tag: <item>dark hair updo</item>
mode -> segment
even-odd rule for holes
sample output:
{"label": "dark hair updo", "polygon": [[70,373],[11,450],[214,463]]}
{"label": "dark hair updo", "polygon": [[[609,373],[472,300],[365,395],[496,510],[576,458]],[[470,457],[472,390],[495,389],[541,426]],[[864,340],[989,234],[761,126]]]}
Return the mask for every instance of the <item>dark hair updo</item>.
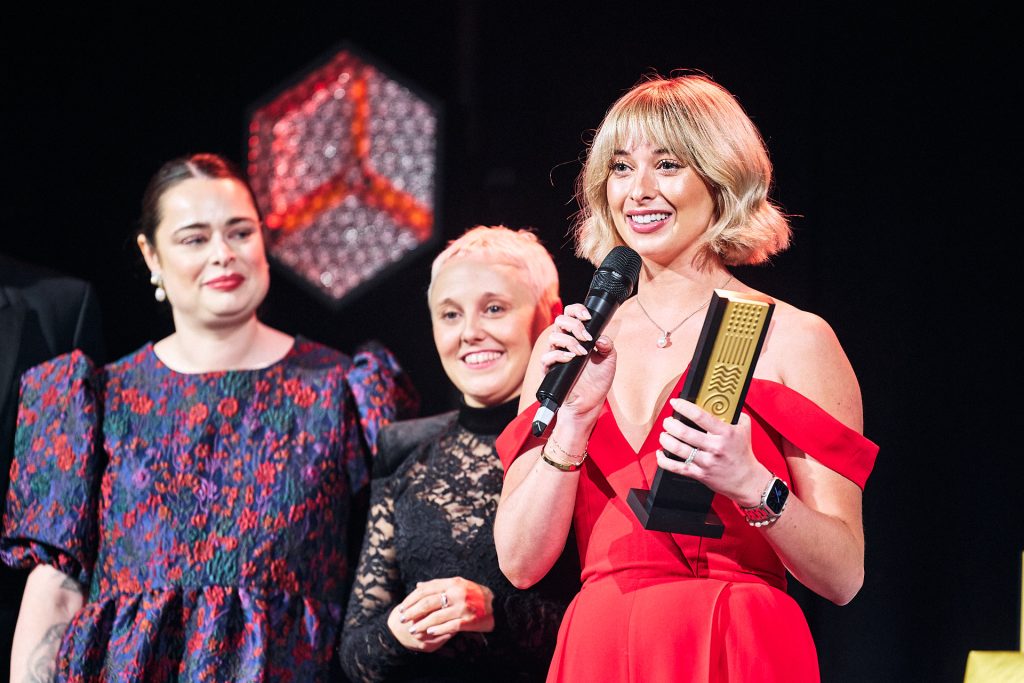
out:
{"label": "dark hair updo", "polygon": [[237,166],[228,159],[212,153],[198,153],[176,158],[164,163],[149,181],[143,194],[141,216],[139,222],[138,234],[143,235],[151,245],[155,244],[155,231],[162,218],[160,212],[160,201],[164,194],[179,183],[190,178],[202,178],[217,179],[228,178],[236,180],[244,186],[252,199],[258,215],[262,222],[262,216],[252,188]]}

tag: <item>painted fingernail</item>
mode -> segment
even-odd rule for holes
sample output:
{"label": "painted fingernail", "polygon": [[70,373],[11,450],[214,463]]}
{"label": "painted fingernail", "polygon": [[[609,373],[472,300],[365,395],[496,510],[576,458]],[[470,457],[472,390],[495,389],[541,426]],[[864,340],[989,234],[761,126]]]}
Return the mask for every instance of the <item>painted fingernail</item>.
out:
{"label": "painted fingernail", "polygon": [[436,631],[435,627],[431,627],[426,629],[425,633],[428,635],[434,635]]}

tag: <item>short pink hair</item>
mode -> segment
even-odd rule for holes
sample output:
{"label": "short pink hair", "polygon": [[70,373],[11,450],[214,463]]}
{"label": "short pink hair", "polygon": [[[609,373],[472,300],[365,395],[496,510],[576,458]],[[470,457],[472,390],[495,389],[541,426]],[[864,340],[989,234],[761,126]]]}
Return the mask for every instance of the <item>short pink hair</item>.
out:
{"label": "short pink hair", "polygon": [[479,225],[469,229],[458,238],[449,242],[447,246],[434,260],[431,269],[431,277],[427,292],[428,300],[435,279],[443,266],[451,261],[463,258],[473,257],[513,266],[521,272],[525,283],[533,294],[537,309],[547,327],[561,311],[558,273],[550,254],[533,232],[527,229],[513,230],[502,225],[492,226]]}

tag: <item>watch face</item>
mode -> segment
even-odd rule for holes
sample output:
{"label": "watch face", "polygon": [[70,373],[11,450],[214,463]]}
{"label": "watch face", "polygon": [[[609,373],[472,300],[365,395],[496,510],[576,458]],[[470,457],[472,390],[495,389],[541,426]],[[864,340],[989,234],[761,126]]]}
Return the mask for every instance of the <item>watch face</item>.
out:
{"label": "watch face", "polygon": [[780,479],[775,479],[769,491],[764,505],[775,515],[781,514],[783,510],[789,494],[789,490],[786,484]]}

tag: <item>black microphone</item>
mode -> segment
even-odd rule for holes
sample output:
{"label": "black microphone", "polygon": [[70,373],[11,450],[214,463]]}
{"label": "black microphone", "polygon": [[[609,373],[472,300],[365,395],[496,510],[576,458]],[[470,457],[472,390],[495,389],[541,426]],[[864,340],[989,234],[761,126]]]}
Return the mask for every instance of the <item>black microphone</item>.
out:
{"label": "black microphone", "polygon": [[582,356],[578,356],[566,363],[556,364],[550,368],[536,394],[536,398],[541,404],[532,423],[532,434],[538,438],[544,433],[562,402],[577,380],[601,332],[621,303],[634,294],[642,262],[641,257],[632,249],[626,246],[617,246],[610,251],[594,274],[584,305],[591,314],[591,319],[585,322],[585,328],[591,336],[591,341],[580,341],[588,353]]}

